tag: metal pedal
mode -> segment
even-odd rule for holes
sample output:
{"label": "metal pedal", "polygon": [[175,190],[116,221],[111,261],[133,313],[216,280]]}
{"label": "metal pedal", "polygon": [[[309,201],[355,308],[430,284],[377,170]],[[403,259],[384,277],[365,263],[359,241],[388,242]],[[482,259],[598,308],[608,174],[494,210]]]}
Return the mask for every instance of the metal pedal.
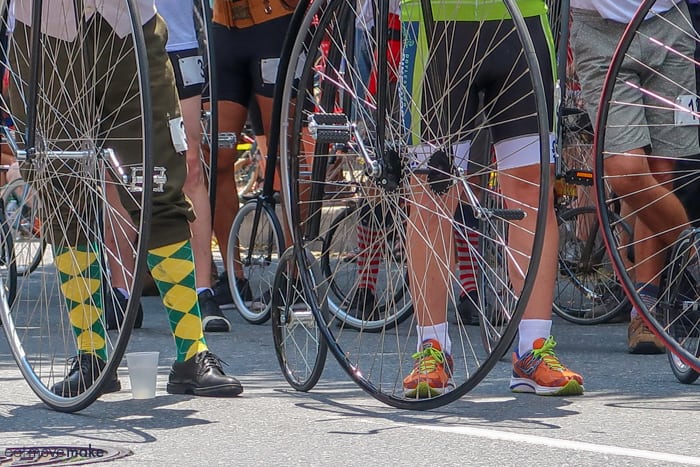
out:
{"label": "metal pedal", "polygon": [[521,210],[497,209],[492,209],[488,210],[484,210],[486,217],[496,218],[506,220],[521,220],[525,218],[525,212]]}
{"label": "metal pedal", "polygon": [[311,114],[308,119],[308,128],[311,135],[317,142],[327,144],[344,144],[350,141],[352,134],[352,126],[345,114]]}
{"label": "metal pedal", "polygon": [[565,174],[565,178],[566,182],[576,185],[585,186],[592,186],[594,181],[593,176],[593,172],[588,170],[568,170]]}
{"label": "metal pedal", "polygon": [[[143,192],[143,167],[131,167],[131,172],[122,176],[123,181],[127,186],[127,190],[131,192]],[[164,192],[164,186],[167,182],[166,167],[153,167],[153,192]]]}
{"label": "metal pedal", "polygon": [[232,149],[236,147],[237,139],[235,133],[231,132],[223,132],[218,134],[218,147],[225,149]]}

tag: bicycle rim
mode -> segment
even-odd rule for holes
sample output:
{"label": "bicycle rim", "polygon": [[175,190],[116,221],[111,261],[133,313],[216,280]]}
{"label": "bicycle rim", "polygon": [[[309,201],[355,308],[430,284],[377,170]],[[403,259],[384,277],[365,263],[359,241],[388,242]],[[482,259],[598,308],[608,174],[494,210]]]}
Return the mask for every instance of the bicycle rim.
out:
{"label": "bicycle rim", "polygon": [[[227,271],[233,271],[229,275],[229,283],[236,308],[244,319],[254,324],[261,324],[267,321],[270,315],[274,279],[284,248],[284,238],[278,218],[273,209],[260,200],[252,200],[241,208],[235,217],[229,237],[227,257]],[[237,277],[244,277],[247,281],[244,286]]]}
{"label": "bicycle rim", "polygon": [[[21,371],[32,390],[50,407],[58,411],[74,412],[90,405],[116,373],[133,327],[146,271],[146,249],[149,233],[153,179],[143,175],[154,173],[151,146],[151,112],[148,69],[141,21],[133,0],[125,0],[116,13],[132,26],[129,36],[120,39],[99,15],[78,24],[76,41],[63,41],[41,34],[32,42],[31,30],[17,23],[5,65],[10,69],[10,101],[2,99],[2,107],[12,118],[17,137],[15,143],[23,177],[40,200],[36,216],[41,222],[41,234],[53,247],[44,254],[34,273],[19,277],[15,303],[3,303],[0,311],[10,346]],[[78,354],[96,352],[106,358],[93,384],[79,394],[57,395],[50,389],[66,377],[71,368],[70,359]],[[103,331],[107,326],[105,308],[111,306],[125,318],[113,331]],[[123,311],[112,285],[122,280],[130,296]],[[77,300],[72,287],[84,288],[90,291]],[[37,64],[37,79],[29,80],[32,62]],[[75,327],[82,330],[76,340]],[[34,44],[29,55],[29,42]]]}

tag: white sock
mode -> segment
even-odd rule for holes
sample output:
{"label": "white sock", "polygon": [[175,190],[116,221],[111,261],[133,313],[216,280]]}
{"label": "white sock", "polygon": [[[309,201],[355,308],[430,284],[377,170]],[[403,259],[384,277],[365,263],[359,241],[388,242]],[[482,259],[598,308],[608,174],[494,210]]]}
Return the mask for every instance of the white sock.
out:
{"label": "white sock", "polygon": [[434,339],[438,341],[442,349],[445,354],[451,354],[451,341],[448,332],[448,322],[444,322],[429,326],[416,326],[418,339],[417,346],[417,350],[421,351],[421,345],[425,340]]}
{"label": "white sock", "polygon": [[530,319],[523,319],[519,324],[519,334],[518,355],[522,356],[529,351],[533,349],[533,342],[539,338],[548,338],[551,333],[552,320]]}

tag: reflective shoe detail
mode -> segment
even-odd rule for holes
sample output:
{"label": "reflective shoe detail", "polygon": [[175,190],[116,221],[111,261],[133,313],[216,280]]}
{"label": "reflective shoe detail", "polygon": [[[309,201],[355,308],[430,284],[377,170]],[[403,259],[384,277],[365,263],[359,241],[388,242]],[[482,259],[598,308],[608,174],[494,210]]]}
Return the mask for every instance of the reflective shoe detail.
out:
{"label": "reflective shoe detail", "polygon": [[628,349],[630,353],[637,354],[658,354],[665,353],[665,348],[662,341],[649,329],[640,316],[634,316],[631,320],[628,329]]}
{"label": "reflective shoe detail", "polygon": [[221,397],[230,397],[235,396],[243,392],[242,384],[235,378],[224,374],[221,359],[209,351],[203,351],[184,362],[175,362],[172,367],[166,389],[169,394],[187,394],[200,396]]}
{"label": "reflective shoe detail", "polygon": [[[105,367],[105,362],[94,354],[84,353],[72,358],[72,363],[70,371],[65,379],[55,384],[51,388],[52,392],[62,397],[75,397],[86,391],[94,382]],[[121,390],[121,384],[115,373],[105,384],[102,389],[102,394],[114,392]]]}
{"label": "reflective shoe detail", "polygon": [[433,339],[430,339],[423,342],[421,346],[421,350],[411,356],[415,361],[413,371],[403,380],[404,396],[408,398],[428,398],[438,396],[453,389],[454,385],[451,377],[452,369],[452,358],[444,353],[439,342]]}
{"label": "reflective shoe detail", "polygon": [[216,302],[214,296],[210,290],[205,290],[198,294],[198,299],[202,321],[203,330],[206,332],[231,332],[231,324],[220,309],[218,304]]}
{"label": "reflective shoe detail", "polygon": [[534,393],[538,395],[567,396],[584,394],[583,377],[578,374],[566,368],[559,360],[553,351],[556,344],[552,336],[546,339],[540,338],[533,343],[533,349],[518,359],[517,353],[513,352],[513,367],[510,388],[512,392]]}

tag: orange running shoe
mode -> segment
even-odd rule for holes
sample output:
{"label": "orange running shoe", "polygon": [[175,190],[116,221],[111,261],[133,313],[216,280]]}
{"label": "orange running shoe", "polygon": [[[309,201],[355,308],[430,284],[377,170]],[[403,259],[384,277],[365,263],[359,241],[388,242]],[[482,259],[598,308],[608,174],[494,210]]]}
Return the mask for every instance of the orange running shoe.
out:
{"label": "orange running shoe", "polygon": [[513,353],[513,368],[510,388],[512,392],[533,393],[540,395],[564,396],[579,395],[584,393],[583,379],[580,375],[567,369],[559,360],[553,351],[556,344],[552,336],[546,339],[540,338],[534,341],[532,349],[519,358],[516,352]]}
{"label": "orange running shoe", "polygon": [[451,356],[444,353],[439,342],[433,339],[425,340],[421,345],[421,349],[411,356],[415,360],[414,367],[411,373],[403,380],[404,396],[408,398],[426,398],[435,397],[449,391],[455,387],[451,377],[452,369],[452,360]]}

